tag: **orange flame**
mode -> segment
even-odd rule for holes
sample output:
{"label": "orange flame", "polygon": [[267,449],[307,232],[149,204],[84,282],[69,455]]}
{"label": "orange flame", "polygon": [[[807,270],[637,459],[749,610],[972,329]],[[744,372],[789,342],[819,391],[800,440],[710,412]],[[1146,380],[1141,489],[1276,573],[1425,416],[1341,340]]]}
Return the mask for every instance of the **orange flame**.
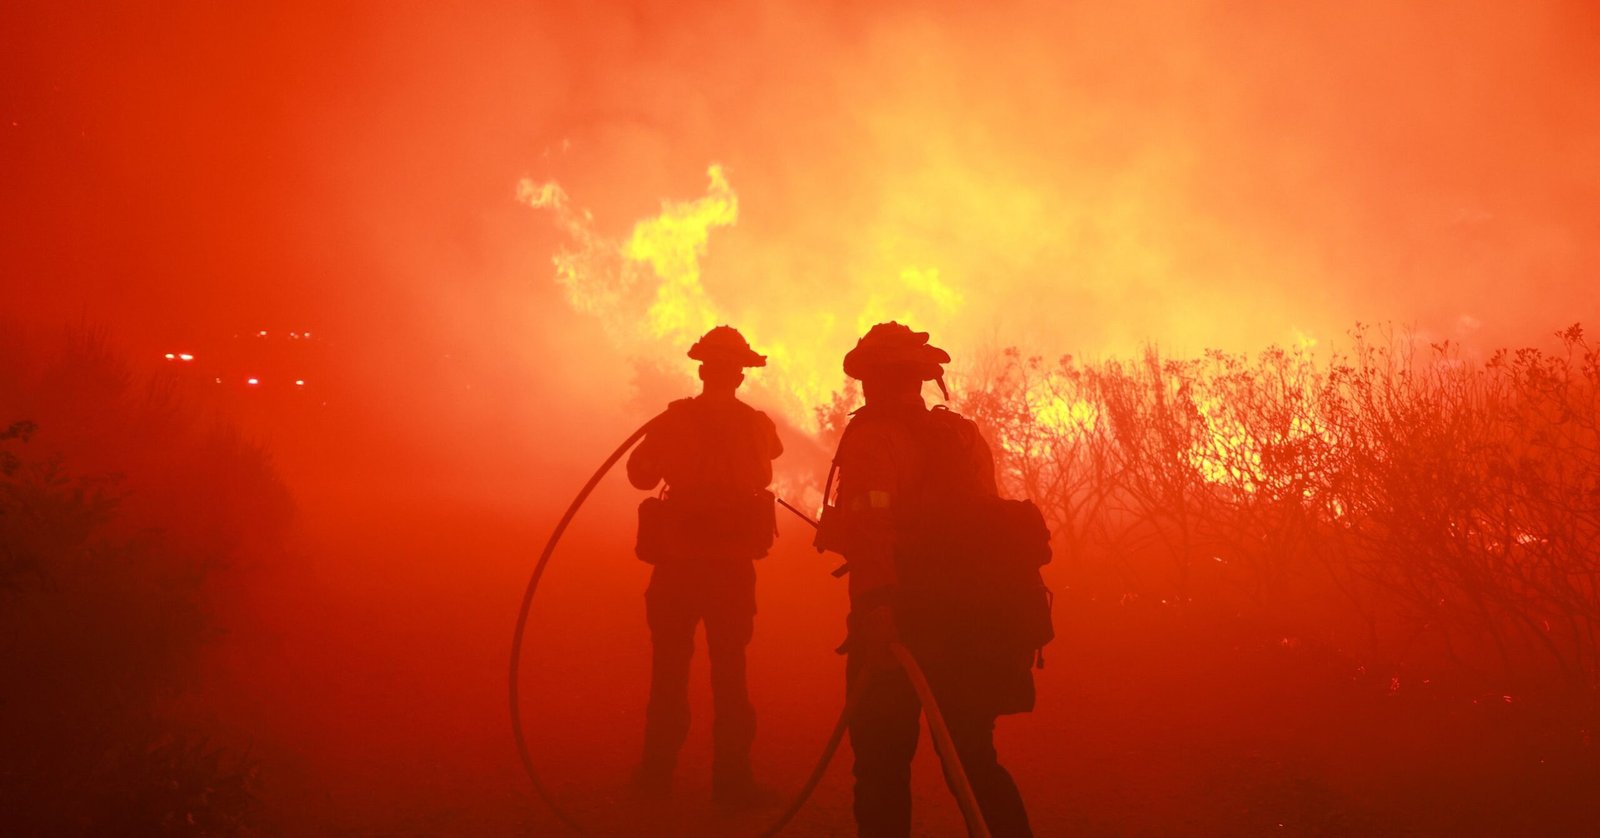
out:
{"label": "orange flame", "polygon": [[[809,430],[817,428],[815,409],[845,384],[840,364],[844,351],[872,324],[893,319],[932,329],[950,321],[963,305],[965,293],[935,266],[904,265],[894,274],[865,276],[855,282],[830,285],[825,295],[810,287],[779,300],[748,282],[741,284],[706,264],[712,232],[737,225],[740,200],[720,166],[710,165],[706,194],[688,201],[664,201],[659,214],[636,221],[625,238],[610,238],[598,232],[591,212],[575,207],[560,183],[521,180],[517,192],[518,201],[553,214],[568,243],[553,257],[555,275],[575,310],[602,320],[611,339],[631,354],[661,358],[682,358],[683,350],[708,328],[725,322],[739,328],[759,351],[769,356],[769,366],[751,379],[757,400],[781,412],[793,425]],[[680,365],[687,384],[692,364],[684,360]]]}

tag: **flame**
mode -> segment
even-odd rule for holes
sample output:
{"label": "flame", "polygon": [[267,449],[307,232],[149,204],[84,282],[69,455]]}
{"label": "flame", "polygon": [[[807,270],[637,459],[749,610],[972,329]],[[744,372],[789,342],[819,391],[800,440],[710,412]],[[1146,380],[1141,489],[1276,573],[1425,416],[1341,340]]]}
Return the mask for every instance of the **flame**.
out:
{"label": "flame", "polygon": [[[967,299],[960,285],[932,264],[904,264],[897,268],[831,278],[825,294],[814,282],[751,281],[748,265],[731,269],[707,265],[712,233],[736,227],[740,200],[720,165],[707,168],[708,185],[703,196],[683,201],[663,201],[659,214],[635,221],[626,237],[609,237],[598,231],[593,213],[576,206],[559,182],[524,179],[516,187],[519,202],[551,214],[567,241],[552,258],[556,277],[574,310],[599,319],[617,346],[638,357],[682,359],[687,346],[714,325],[737,326],[757,350],[768,356],[768,366],[753,376],[749,385],[762,405],[780,411],[790,423],[809,431],[817,429],[816,409],[844,387],[841,358],[859,335],[876,323],[892,319],[935,330],[957,316]],[[678,366],[687,387],[692,383],[692,364],[683,359]]]}
{"label": "flame", "polygon": [[[1315,416],[1293,416],[1283,430],[1265,430],[1250,427],[1221,396],[1208,396],[1197,400],[1196,407],[1201,423],[1200,437],[1185,454],[1187,460],[1205,481],[1250,493],[1266,490],[1274,497],[1294,493],[1307,500],[1314,498],[1318,466],[1310,463],[1265,462],[1267,452],[1293,451],[1312,439],[1331,447],[1336,444],[1335,435]],[[1342,514],[1342,507],[1335,504],[1334,515]],[[1305,395],[1307,405],[1314,404],[1308,391]]]}
{"label": "flame", "polygon": [[1186,452],[1186,458],[1207,482],[1234,486],[1246,492],[1255,492],[1261,479],[1262,446],[1246,426],[1228,411],[1220,397],[1210,396],[1197,401],[1196,407],[1203,426],[1201,438]]}
{"label": "flame", "polygon": [[1048,399],[1030,403],[1030,410],[1035,422],[1045,428],[1064,435],[1079,436],[1094,432],[1098,424],[1101,409],[1092,402],[1081,398],[1070,401],[1060,396],[1051,395]]}
{"label": "flame", "polygon": [[711,229],[734,225],[738,216],[738,201],[720,166],[713,165],[708,168],[709,187],[706,195],[693,201],[665,204],[660,216],[637,223],[622,251],[625,258],[648,266],[659,280],[654,301],[649,307],[648,318],[653,335],[675,341],[690,341],[718,324],[718,316],[701,281],[700,261],[704,258]]}
{"label": "flame", "polygon": [[[1143,409],[1170,409],[1171,415],[1164,419],[1135,416],[1131,421],[1143,428],[1148,422],[1167,423],[1180,435],[1172,452],[1182,467],[1204,482],[1243,493],[1312,500],[1327,480],[1316,454],[1336,446],[1336,437],[1316,410],[1319,379],[1315,374],[1314,340],[1307,336],[1292,353],[1273,347],[1262,360],[1287,364],[1285,376],[1264,376],[1259,382],[1238,372],[1246,367],[1245,358],[1209,352],[1205,361],[1148,361],[1147,369],[1158,377],[1139,384],[1164,390],[1164,398]],[[1037,357],[1023,362],[1014,350],[1009,350],[1011,384],[1001,385],[998,391],[1019,396],[1026,411],[1019,422],[1001,405],[995,441],[1004,451],[1048,469],[1081,444],[1121,446],[1118,423],[1110,421],[1104,375],[1109,371],[1111,380],[1130,373],[1113,363],[1107,368],[1082,367],[1065,357],[1058,367],[1045,367]],[[1298,412],[1275,421],[1259,405],[1285,403],[1298,404]],[[1336,499],[1329,498],[1333,516],[1344,514]]]}
{"label": "flame", "polygon": [[[719,165],[708,167],[709,188],[705,197],[683,202],[664,202],[660,215],[637,222],[626,240],[612,240],[596,232],[592,213],[573,209],[565,190],[556,182],[536,183],[525,178],[518,186],[518,199],[534,208],[551,210],[571,242],[553,257],[557,279],[566,290],[568,299],[576,310],[601,318],[619,340],[653,338],[669,344],[690,341],[719,323],[719,313],[702,282],[701,267],[712,229],[734,225],[738,216],[738,200]],[[655,279],[653,297],[640,313],[640,290],[650,276]],[[645,329],[639,330],[636,315],[642,313]]]}

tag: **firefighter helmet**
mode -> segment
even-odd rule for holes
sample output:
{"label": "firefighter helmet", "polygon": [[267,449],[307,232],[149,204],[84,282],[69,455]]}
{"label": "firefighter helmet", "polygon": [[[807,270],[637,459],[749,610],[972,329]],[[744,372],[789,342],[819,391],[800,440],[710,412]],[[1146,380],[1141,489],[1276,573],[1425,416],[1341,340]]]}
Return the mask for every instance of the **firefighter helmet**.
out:
{"label": "firefighter helmet", "polygon": [[914,373],[922,380],[942,381],[944,372],[941,366],[951,360],[947,352],[929,344],[929,333],[916,332],[904,325],[892,321],[875,325],[844,358],[843,368],[846,375],[859,380],[867,379],[876,372],[894,370]]}
{"label": "firefighter helmet", "polygon": [[767,361],[766,356],[754,352],[740,332],[731,326],[723,325],[711,329],[694,344],[687,353],[689,358],[708,364],[735,365],[741,367],[764,367]]}

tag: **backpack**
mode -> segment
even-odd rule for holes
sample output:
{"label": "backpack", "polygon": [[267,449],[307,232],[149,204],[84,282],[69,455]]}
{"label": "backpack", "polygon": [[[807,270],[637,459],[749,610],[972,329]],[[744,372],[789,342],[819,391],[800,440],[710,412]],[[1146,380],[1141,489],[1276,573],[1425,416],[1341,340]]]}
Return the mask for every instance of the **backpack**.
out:
{"label": "backpack", "polygon": [[970,421],[940,406],[929,411],[927,421],[913,431],[923,455],[922,491],[900,507],[895,517],[898,573],[907,625],[914,633],[927,632],[943,644],[1008,651],[1031,650],[1030,664],[1043,665],[1042,648],[1054,638],[1051,610],[1053,596],[1042,580],[1041,568],[1051,560],[1050,532],[1038,507],[1030,500],[1005,499],[984,492],[966,467],[973,461],[965,446],[982,443]]}
{"label": "backpack", "polygon": [[1053,599],[1039,569],[1051,559],[1050,532],[1037,506],[1028,500],[1010,500],[991,495],[973,472],[971,446],[983,444],[971,422],[939,405],[909,427],[925,468],[916,481],[922,490],[895,508],[897,588],[894,603],[899,633],[919,656],[955,661],[958,668],[995,682],[999,713],[1027,712],[1034,706],[1031,668],[1043,666],[1043,649],[1054,637],[1051,613]]}

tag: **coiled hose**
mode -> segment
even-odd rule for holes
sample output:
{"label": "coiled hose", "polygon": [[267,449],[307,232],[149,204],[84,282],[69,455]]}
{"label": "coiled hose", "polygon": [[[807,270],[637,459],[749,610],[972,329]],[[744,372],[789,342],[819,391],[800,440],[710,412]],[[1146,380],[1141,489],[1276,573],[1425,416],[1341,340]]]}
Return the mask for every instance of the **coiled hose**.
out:
{"label": "coiled hose", "polygon": [[[536,564],[521,601],[510,650],[508,699],[513,735],[522,765],[536,792],[559,820],[580,836],[592,834],[558,803],[539,775],[527,743],[521,716],[519,680],[521,652],[534,596],[545,569],[562,535],[592,491],[620,458],[653,428],[665,414],[661,414],[643,424],[609,455],[581,489],[552,532]],[[971,838],[989,838],[989,833],[927,680],[912,654],[900,643],[892,643],[889,649],[906,673],[921,702],[928,726],[948,781],[953,789]],[[872,675],[867,675],[852,688],[824,750],[803,788],[776,822],[760,834],[765,838],[777,835],[801,809],[823,777],[848,728],[848,724]]]}
{"label": "coiled hose", "polygon": [[562,822],[582,836],[591,834],[559,805],[540,778],[527,744],[521,717],[519,683],[520,660],[524,636],[533,598],[544,571],[561,537],[579,509],[593,490],[619,459],[653,428],[665,414],[661,414],[642,425],[611,453],[581,489],[557,524],[539,557],[522,598],[511,644],[509,671],[509,705],[514,739],[524,769],[539,796]]}

